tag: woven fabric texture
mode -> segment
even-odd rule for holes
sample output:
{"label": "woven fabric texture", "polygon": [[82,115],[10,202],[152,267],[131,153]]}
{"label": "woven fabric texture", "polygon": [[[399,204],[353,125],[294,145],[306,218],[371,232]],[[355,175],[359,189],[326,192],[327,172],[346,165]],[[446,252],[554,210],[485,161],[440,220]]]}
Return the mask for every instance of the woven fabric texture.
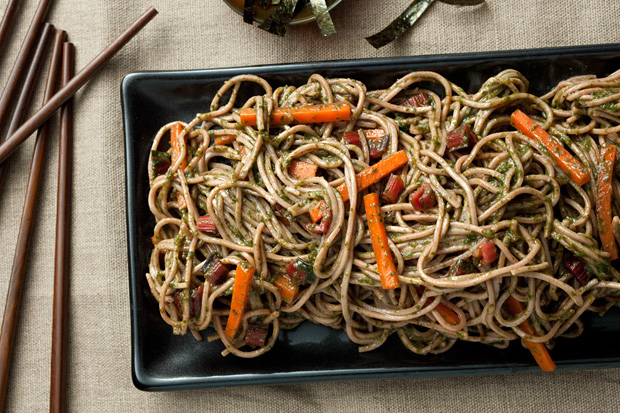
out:
{"label": "woven fabric texture", "polygon": [[[52,6],[48,21],[68,32],[77,49],[76,68],[82,67],[151,4],[161,13],[76,95],[72,210],[68,409],[77,412],[133,412],[206,411],[237,412],[305,411],[392,412],[413,410],[433,412],[462,411],[492,412],[507,411],[620,411],[620,369],[539,374],[303,384],[148,393],[137,390],[131,382],[130,328],[124,190],[125,186],[120,84],[123,75],[139,70],[194,69],[341,59],[437,54],[620,42],[620,2],[600,0],[554,0],[488,0],[484,5],[468,8],[435,2],[410,33],[378,51],[371,47],[363,38],[378,31],[404,10],[411,0],[345,0],[331,13],[338,33],[325,39],[313,23],[293,28],[281,39],[248,25],[220,0],[56,0]],[[48,408],[50,369],[52,297],[58,150],[54,125],[43,172],[13,359],[7,409],[14,412],[43,411]],[[12,156],[8,177],[0,198],[0,302],[4,301],[15,248],[34,140],[30,139]],[[8,45],[0,58],[0,85],[4,84],[24,37],[38,1],[22,1]],[[33,100],[33,109],[41,103],[43,80]],[[9,1],[0,0],[0,14]]]}

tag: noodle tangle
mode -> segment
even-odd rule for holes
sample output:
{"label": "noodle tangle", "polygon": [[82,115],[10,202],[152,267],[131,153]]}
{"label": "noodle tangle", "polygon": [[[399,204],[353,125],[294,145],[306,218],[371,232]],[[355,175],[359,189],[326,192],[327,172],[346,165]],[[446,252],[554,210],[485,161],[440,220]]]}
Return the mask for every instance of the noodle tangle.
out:
{"label": "noodle tangle", "polygon": [[[422,354],[446,352],[460,339],[504,348],[520,337],[552,347],[557,336],[576,337],[585,329],[580,318],[586,310],[601,314],[617,303],[620,277],[600,243],[596,212],[596,178],[580,187],[563,172],[539,143],[510,126],[510,113],[519,108],[559,141],[596,177],[602,143],[620,145],[620,71],[602,79],[586,75],[565,80],[544,96],[529,94],[529,81],[515,70],[505,70],[489,79],[472,95],[435,72],[412,72],[384,89],[368,91],[362,82],[345,78],[328,79],[314,73],[305,85],[273,88],[266,80],[254,75],[237,76],[223,83],[209,109],[182,126],[177,148],[168,144],[175,122],[164,125],[154,138],[149,159],[149,208],[155,219],[152,253],[146,278],[164,320],[177,335],[189,332],[201,340],[201,331],[212,327],[208,340],[222,340],[224,356],[257,357],[275,346],[280,329],[292,329],[306,320],[344,331],[362,352],[374,350],[394,334],[411,351]],[[387,178],[358,191],[355,175],[374,164],[371,139],[359,132],[359,146],[346,141],[344,134],[360,130],[381,130],[386,141],[382,159],[404,150],[409,161],[395,172],[405,184],[395,203],[382,202],[381,209],[400,286],[390,291],[382,288],[362,200],[364,193],[383,193]],[[271,116],[277,108],[344,102],[351,107],[351,120],[338,122],[271,126]],[[247,262],[256,269],[238,335],[232,338],[225,334],[237,264]],[[287,266],[308,263],[312,275],[298,284],[293,298],[284,295],[276,280],[287,276]],[[448,148],[449,133],[466,124],[476,136],[476,143],[459,151]],[[437,204],[421,212],[408,200],[421,185],[430,185]],[[332,220],[324,233],[314,231],[309,212],[320,201],[328,208]],[[612,204],[613,232],[620,242],[620,182],[614,174]],[[568,256],[583,260],[589,277],[583,282],[564,266]],[[289,169],[295,160],[316,166],[317,175],[299,179]],[[491,263],[482,263],[476,255],[484,243],[498,253]],[[239,114],[244,107],[256,110],[256,126],[243,125]],[[205,268],[216,261],[224,268],[224,276],[212,281]],[[515,315],[506,311],[508,297],[523,303],[524,311]],[[256,345],[246,341],[257,325],[268,335]],[[164,170],[157,170],[157,153],[172,155]],[[262,91],[242,102],[239,97],[248,85]],[[529,319],[537,335],[526,334],[520,326]],[[200,219],[207,214],[214,227],[205,232]],[[404,102],[418,95],[425,100],[414,107]],[[344,183],[350,197],[346,201],[337,188]],[[456,321],[445,318],[445,310],[454,314]]]}

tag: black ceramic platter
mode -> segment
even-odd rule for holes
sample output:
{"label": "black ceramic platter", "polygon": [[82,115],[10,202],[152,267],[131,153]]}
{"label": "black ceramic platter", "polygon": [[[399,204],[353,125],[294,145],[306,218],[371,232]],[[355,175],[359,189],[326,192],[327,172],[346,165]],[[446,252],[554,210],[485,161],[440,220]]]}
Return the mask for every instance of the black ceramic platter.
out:
{"label": "black ceramic platter", "polygon": [[[620,44],[590,46],[466,54],[304,63],[204,70],[132,73],[124,78],[121,89],[124,121],[126,168],[126,194],[132,360],[132,373],[135,386],[145,390],[166,390],[221,386],[312,381],[509,373],[540,371],[529,353],[515,341],[508,349],[502,350],[479,344],[460,342],[445,354],[422,356],[410,353],[395,336],[374,352],[360,353],[343,331],[335,330],[308,322],[293,330],[281,332],[276,346],[265,355],[255,359],[243,359],[232,356],[222,357],[223,345],[218,342],[196,341],[191,334],[176,337],[160,317],[157,304],[151,295],[145,276],[148,269],[154,223],[147,204],[148,185],[147,162],[152,140],[160,126],[175,119],[189,121],[198,113],[207,111],[212,98],[225,80],[236,75],[249,73],[262,76],[274,86],[304,84],[312,73],[318,73],[327,77],[352,77],[365,83],[369,90],[388,86],[399,77],[413,70],[437,71],[469,92],[476,91],[487,78],[507,68],[519,70],[531,81],[530,92],[540,96],[563,79],[580,74],[606,75],[620,69]],[[586,327],[583,335],[575,339],[558,339],[552,354],[558,370],[620,366],[620,311],[611,311],[602,318],[592,314],[584,316]]]}

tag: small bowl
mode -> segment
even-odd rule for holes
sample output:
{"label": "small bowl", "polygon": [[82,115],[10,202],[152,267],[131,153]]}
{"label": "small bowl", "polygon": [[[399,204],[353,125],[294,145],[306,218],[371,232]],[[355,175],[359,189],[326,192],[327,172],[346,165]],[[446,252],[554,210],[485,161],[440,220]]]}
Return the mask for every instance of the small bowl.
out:
{"label": "small bowl", "polygon": [[[315,20],[315,17],[309,4],[306,4],[302,9],[294,14],[292,19],[289,25],[298,25],[307,23]],[[256,7],[256,12],[253,20],[261,24],[266,19],[269,14],[275,10],[276,6],[272,6],[266,9]],[[225,3],[236,12],[241,15],[243,15],[243,10],[244,0],[224,0]],[[328,11],[330,10],[341,2],[341,0],[326,0]]]}

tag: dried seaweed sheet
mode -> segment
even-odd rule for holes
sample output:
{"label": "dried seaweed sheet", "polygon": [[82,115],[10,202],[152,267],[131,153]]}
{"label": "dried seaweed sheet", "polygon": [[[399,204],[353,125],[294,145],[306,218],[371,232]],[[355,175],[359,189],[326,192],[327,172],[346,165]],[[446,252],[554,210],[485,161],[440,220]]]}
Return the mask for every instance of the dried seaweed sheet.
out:
{"label": "dried seaweed sheet", "polygon": [[259,27],[260,28],[278,36],[284,36],[288,26],[293,16],[298,0],[281,0],[277,7]]}
{"label": "dried seaweed sheet", "polygon": [[435,0],[414,0],[410,6],[397,18],[384,29],[378,33],[366,38],[366,39],[371,45],[377,49],[386,45],[397,38],[413,26],[418,19]]}
{"label": "dried seaweed sheet", "polygon": [[314,15],[318,26],[323,36],[329,36],[335,34],[336,32],[333,22],[328,11],[327,5],[325,0],[310,0],[310,4],[313,10]]}
{"label": "dried seaweed sheet", "polygon": [[244,2],[244,6],[243,19],[245,23],[253,24],[254,17],[256,8],[256,0],[245,0]]}

